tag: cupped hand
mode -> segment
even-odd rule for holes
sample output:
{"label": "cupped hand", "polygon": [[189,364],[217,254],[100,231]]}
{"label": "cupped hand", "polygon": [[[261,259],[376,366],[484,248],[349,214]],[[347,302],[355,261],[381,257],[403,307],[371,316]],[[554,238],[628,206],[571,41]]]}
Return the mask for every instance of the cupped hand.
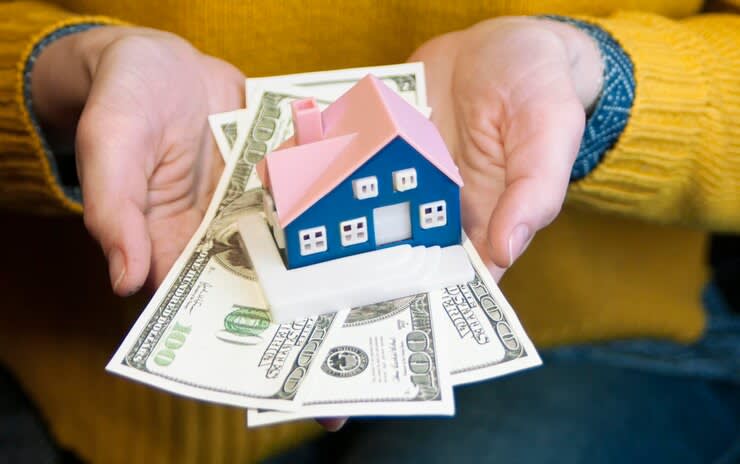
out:
{"label": "cupped hand", "polygon": [[[207,115],[242,107],[244,77],[237,69],[222,61],[202,54],[181,38],[164,32],[138,28],[106,27],[72,35],[56,41],[39,56],[32,75],[33,107],[48,137],[63,141],[76,128],[76,161],[82,189],[84,221],[88,229],[99,242],[108,259],[111,283],[116,294],[127,295],[135,292],[147,281],[154,286],[161,281],[198,226],[205,212],[223,166],[207,125]],[[346,419],[318,419],[327,430],[338,430]]]}
{"label": "cupped hand", "polygon": [[[583,133],[586,112],[596,101],[601,91],[603,67],[599,50],[588,36],[572,26],[551,20],[528,18],[499,18],[480,23],[468,29],[443,35],[424,44],[408,60],[424,61],[429,103],[432,109],[432,117],[455,159],[465,183],[462,192],[463,223],[467,234],[496,279],[522,254],[536,232],[550,223],[560,211]],[[339,429],[346,419],[332,419],[323,423],[330,431]]]}
{"label": "cupped hand", "polygon": [[430,105],[433,109],[432,118],[452,152],[465,183],[462,192],[463,223],[466,232],[497,280],[525,249],[536,232],[552,222],[561,209],[584,128],[586,110],[595,102],[601,90],[602,62],[597,46],[588,36],[572,26],[552,20],[512,17],[485,21],[465,30],[441,36],[426,43],[411,56],[410,61],[423,61],[425,65]]}
{"label": "cupped hand", "polygon": [[41,54],[34,68],[32,79],[34,106],[43,126],[53,134],[75,129],[70,120],[76,121],[76,161],[82,191],[84,222],[91,233],[99,242],[107,258],[112,287],[118,295],[130,295],[147,283],[155,286],[161,281],[200,223],[222,170],[223,164],[208,129],[207,116],[212,113],[234,109],[243,105],[243,74],[231,65],[201,53],[184,40],[172,34],[148,29],[120,27],[101,27],[72,35],[56,41]]}

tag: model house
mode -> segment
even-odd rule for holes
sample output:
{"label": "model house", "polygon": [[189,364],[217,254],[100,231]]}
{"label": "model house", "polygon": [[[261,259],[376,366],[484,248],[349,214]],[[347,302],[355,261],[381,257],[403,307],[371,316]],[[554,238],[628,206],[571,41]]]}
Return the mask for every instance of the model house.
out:
{"label": "model house", "polygon": [[460,194],[462,179],[445,144],[433,123],[374,76],[366,76],[322,112],[313,99],[295,101],[292,105],[295,136],[283,146],[268,155],[256,166],[265,190],[265,212],[276,243],[290,269],[401,244],[445,247],[461,243]]}

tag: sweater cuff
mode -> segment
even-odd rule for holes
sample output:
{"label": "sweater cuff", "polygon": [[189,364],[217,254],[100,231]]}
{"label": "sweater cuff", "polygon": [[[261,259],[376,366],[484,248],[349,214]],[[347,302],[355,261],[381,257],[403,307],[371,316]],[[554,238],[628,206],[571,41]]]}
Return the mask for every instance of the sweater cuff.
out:
{"label": "sweater cuff", "polygon": [[601,161],[606,153],[615,145],[627,124],[634,100],[635,90],[634,68],[631,60],[622,48],[608,32],[591,23],[561,16],[545,16],[545,18],[571,24],[589,35],[599,47],[604,66],[602,91],[597,102],[588,117],[578,154],[571,173],[571,181],[579,180],[587,176]]}
{"label": "sweater cuff", "polygon": [[57,185],[61,188],[62,192],[68,200],[78,204],[82,203],[81,190],[76,175],[75,152],[53,152],[50,147],[33,109],[31,78],[36,59],[45,48],[55,41],[69,35],[102,26],[100,23],[80,23],[61,27],[45,37],[35,45],[25,64],[23,73],[24,103],[31,125],[38,138],[51,172]]}
{"label": "sweater cuff", "polygon": [[[596,170],[580,181],[571,185],[568,198],[571,203],[602,211],[644,218],[664,223],[699,224],[721,230],[737,226],[736,198],[731,200],[737,188],[737,163],[732,155],[735,129],[731,119],[738,107],[736,53],[731,42],[735,21],[708,21],[702,28],[692,29],[687,24],[645,13],[621,12],[606,18],[586,18],[609,32],[630,56],[635,66],[636,91],[634,104],[628,124],[616,145],[606,155]],[[708,31],[713,22],[716,30]]]}
{"label": "sweater cuff", "polygon": [[75,15],[51,6],[40,4],[11,4],[2,7],[5,18],[0,19],[0,103],[0,136],[0,208],[46,214],[81,212],[78,190],[63,187],[57,164],[41,134],[33,115],[30,97],[31,72],[35,59],[43,48],[57,38],[93,25],[118,24],[115,20],[103,17]]}

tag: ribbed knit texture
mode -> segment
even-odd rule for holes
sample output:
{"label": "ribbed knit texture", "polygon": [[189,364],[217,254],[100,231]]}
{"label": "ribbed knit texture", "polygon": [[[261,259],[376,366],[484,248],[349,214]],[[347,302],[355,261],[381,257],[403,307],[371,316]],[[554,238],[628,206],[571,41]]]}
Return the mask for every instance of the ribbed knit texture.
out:
{"label": "ribbed knit texture", "polygon": [[[675,20],[697,13],[701,0],[603,1],[569,0],[454,2],[443,0],[357,0],[339,8],[334,2],[287,0],[279,2],[172,0],[157,2],[94,0],[68,0],[63,4],[80,14],[99,15],[179,33],[204,51],[230,61],[251,76],[403,61],[424,40],[490,17],[508,14],[579,14],[613,34],[634,62],[637,84],[633,110],[623,136],[595,170],[572,186],[569,203],[555,223],[538,234],[523,257],[505,276],[501,286],[539,347],[629,337],[660,337],[687,342],[700,337],[704,324],[699,292],[705,281],[703,227],[739,231],[737,176],[739,171],[738,46],[740,28],[734,18],[717,16]],[[4,252],[6,273],[0,281],[3,308],[0,312],[0,360],[8,363],[40,406],[58,440],[91,462],[212,463],[250,462],[318,432],[317,426],[307,423],[255,430],[244,429],[244,412],[180,398],[105,373],[103,366],[146,301],[114,299],[110,294],[105,263],[77,217],[60,219],[3,215],[0,243],[10,244]],[[22,68],[35,44],[50,32],[65,25],[105,19],[68,13],[45,4],[0,3],[0,205],[32,213],[79,211],[61,195],[22,102]],[[650,14],[612,14],[619,6],[643,9]],[[693,228],[666,227],[662,224],[687,224]]]}
{"label": "ribbed knit texture", "polygon": [[24,83],[23,74],[34,47],[47,36],[60,28],[74,24],[112,21],[99,17],[73,15],[51,6],[32,5],[21,3],[0,4],[0,207],[41,213],[80,212],[80,205],[66,198],[50,164],[40,138],[33,126],[24,102]]}
{"label": "ribbed knit texture", "polygon": [[[54,183],[60,186],[66,199],[81,204],[81,189],[78,182],[70,182],[71,185],[65,184],[60,174],[60,170],[58,154],[53,153],[40,126],[33,107],[32,88],[31,82],[36,59],[49,45],[66,36],[86,31],[96,27],[102,27],[110,24],[107,20],[94,23],[75,23],[57,28],[51,33],[44,36],[40,41],[36,42],[23,67],[23,86],[25,110],[31,123],[33,135],[37,135],[52,175]],[[65,161],[74,163],[75,159],[71,156],[65,157]]]}
{"label": "ribbed knit texture", "polygon": [[567,17],[557,16],[548,16],[544,17],[570,24],[587,33],[599,48],[604,68],[601,94],[587,118],[586,124],[580,147],[570,177],[571,181],[581,179],[598,166],[605,153],[612,148],[619,138],[628,120],[633,103],[635,86],[633,64],[622,48],[607,32],[592,24]]}
{"label": "ribbed knit texture", "polygon": [[626,13],[595,21],[615,37],[635,63],[636,95],[630,119],[617,145],[592,174],[573,186],[570,197],[573,201],[603,211],[614,212],[655,222],[710,228],[717,231],[740,231],[740,72],[740,17],[736,15],[709,15],[678,22],[646,14]]}

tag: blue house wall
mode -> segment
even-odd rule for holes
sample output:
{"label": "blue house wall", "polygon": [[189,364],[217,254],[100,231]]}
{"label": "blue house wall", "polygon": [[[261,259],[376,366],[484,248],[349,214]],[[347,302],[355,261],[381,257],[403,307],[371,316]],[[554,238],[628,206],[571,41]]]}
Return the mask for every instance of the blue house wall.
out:
{"label": "blue house wall", "polygon": [[[461,240],[460,205],[460,190],[458,185],[439,170],[400,137],[396,137],[348,177],[285,228],[286,249],[284,254],[288,268],[294,268],[377,249],[404,244],[431,246],[435,245],[444,246],[459,244]],[[404,202],[410,202],[411,239],[376,246],[374,233],[373,209]],[[301,256],[298,231],[322,225],[326,227],[328,249],[324,252]],[[422,229],[419,220],[419,204],[445,199],[447,211],[447,225],[435,228]],[[340,222],[363,216],[367,218],[368,242],[347,246],[342,246],[339,227]],[[378,180],[378,197],[359,200],[353,196],[352,180],[375,175]],[[407,168],[415,168],[417,175],[417,187],[403,192],[394,191],[392,172]]]}

